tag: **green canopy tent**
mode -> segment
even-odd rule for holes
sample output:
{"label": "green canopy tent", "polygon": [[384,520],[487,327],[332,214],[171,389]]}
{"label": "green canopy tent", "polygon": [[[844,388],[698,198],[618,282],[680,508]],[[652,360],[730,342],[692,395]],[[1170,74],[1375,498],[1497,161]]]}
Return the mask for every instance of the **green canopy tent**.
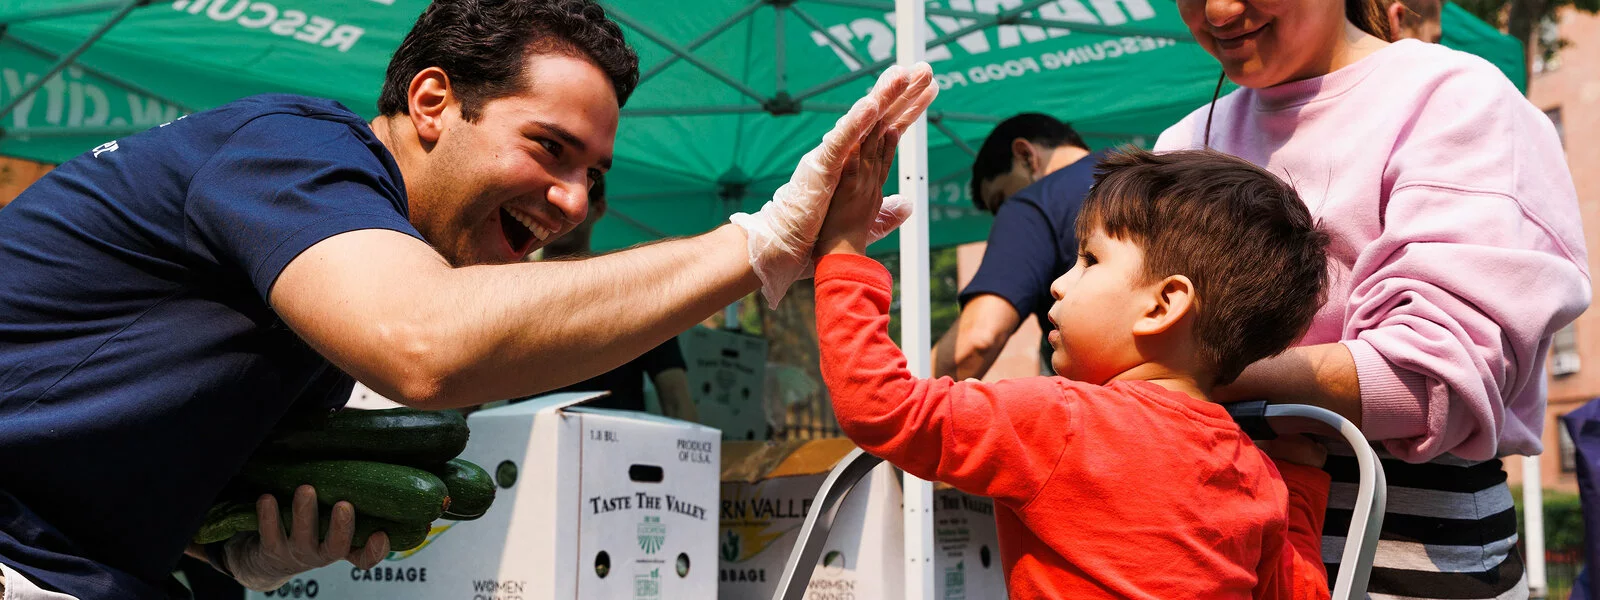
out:
{"label": "green canopy tent", "polygon": [[[927,249],[984,238],[989,221],[970,207],[965,176],[974,149],[995,121],[1021,111],[1045,112],[1069,120],[1097,146],[1121,143],[1149,144],[1162,129],[1210,99],[1220,69],[1189,37],[1171,0],[724,0],[602,0],[639,51],[644,68],[642,84],[623,114],[609,186],[613,218],[601,223],[595,242],[602,249],[708,230],[737,210],[755,210],[788,175],[798,160],[887,64],[929,60],[944,91],[928,117],[901,139],[899,189],[917,204],[917,215],[901,230],[903,339],[914,373],[928,372]],[[91,0],[65,5],[55,0],[0,0],[0,154],[57,163],[111,139],[249,94],[273,91],[329,97],[370,116],[389,55],[425,5],[425,0],[182,0],[151,5],[150,0]],[[914,568],[907,569],[907,598],[932,597],[931,486],[907,482],[906,549]],[[1452,6],[1446,14],[1447,44],[1491,57],[1521,85],[1521,48]]]}
{"label": "green canopy tent", "polygon": [[[618,136],[611,192],[615,218],[601,223],[595,241],[601,250],[705,231],[734,211],[755,209],[784,181],[799,157],[893,58],[894,6],[887,0],[698,0],[685,4],[643,0],[609,0],[605,3],[641,54],[644,80],[628,107]],[[111,139],[249,94],[285,91],[333,98],[370,117],[387,59],[426,2],[422,0],[182,0],[155,3],[137,0],[0,0],[0,154],[57,163]],[[1021,111],[1045,112],[1070,121],[1097,147],[1120,143],[1149,144],[1162,129],[1209,99],[1219,70],[1188,36],[1171,0],[932,0],[919,31],[932,42],[927,54],[945,89],[932,112],[929,150],[931,240],[936,247],[978,240],[987,235],[988,218],[972,209],[965,186],[972,153],[995,121]],[[1521,85],[1521,53],[1515,42],[1452,5],[1445,10],[1446,43],[1490,57]],[[66,68],[38,84],[59,63]],[[43,86],[24,98],[32,83]]]}

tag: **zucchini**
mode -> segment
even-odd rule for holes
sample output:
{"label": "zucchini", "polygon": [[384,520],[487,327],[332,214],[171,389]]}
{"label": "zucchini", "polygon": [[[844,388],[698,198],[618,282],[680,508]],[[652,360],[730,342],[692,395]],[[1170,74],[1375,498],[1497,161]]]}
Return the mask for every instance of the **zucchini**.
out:
{"label": "zucchini", "polygon": [[[419,546],[425,541],[431,530],[431,523],[417,523],[411,524],[394,522],[356,513],[355,528],[352,540],[352,548],[363,548],[371,535],[381,530],[389,537],[390,551],[395,552],[410,550]],[[319,519],[319,539],[325,539],[331,520],[331,510],[321,515]],[[283,522],[289,522],[287,516]]]}
{"label": "zucchini", "polygon": [[494,500],[496,489],[495,483],[485,469],[471,462],[457,458],[432,471],[437,476],[446,484],[451,502],[443,514],[443,518],[453,520],[473,520],[485,515]]}
{"label": "zucchini", "polygon": [[[207,544],[226,540],[239,533],[250,533],[258,531],[259,524],[254,505],[231,503],[216,504],[208,514],[207,521],[193,539],[194,543]],[[390,551],[403,551],[415,548],[423,543],[431,529],[431,523],[408,524],[395,522],[357,513],[351,548],[363,548],[373,533],[383,531],[389,536]],[[320,510],[318,524],[318,541],[325,539],[331,524],[331,508],[324,507]],[[280,505],[280,522],[287,536],[292,522],[292,506]]]}
{"label": "zucchini", "polygon": [[237,478],[243,485],[272,494],[281,499],[290,499],[301,484],[315,487],[319,503],[329,507],[340,501],[349,501],[359,513],[399,523],[430,523],[440,517],[449,502],[448,489],[437,476],[417,468],[377,462],[350,460],[323,460],[299,462],[249,462]]}
{"label": "zucchini", "polygon": [[441,465],[460,454],[466,446],[469,434],[465,418],[457,411],[423,411],[407,408],[381,410],[344,410],[321,418],[284,424],[263,442],[257,455],[263,457],[325,460],[330,459],[366,460],[427,468]]}
{"label": "zucchini", "polygon": [[255,505],[249,503],[233,502],[219,502],[208,511],[204,521],[191,541],[203,545],[227,540],[237,533],[256,530],[258,522]]}

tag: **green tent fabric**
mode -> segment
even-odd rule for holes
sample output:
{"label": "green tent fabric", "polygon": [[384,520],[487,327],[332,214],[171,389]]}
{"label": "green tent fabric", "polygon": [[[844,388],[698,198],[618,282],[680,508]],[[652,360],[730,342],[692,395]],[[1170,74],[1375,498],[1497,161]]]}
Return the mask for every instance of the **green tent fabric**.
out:
{"label": "green tent fabric", "polygon": [[1440,43],[1449,47],[1471,52],[1493,63],[1522,91],[1526,94],[1528,83],[1528,76],[1522,43],[1514,38],[1504,34],[1494,27],[1480,20],[1459,5],[1447,2],[1442,9],[1441,21],[1443,33]]}
{"label": "green tent fabric", "polygon": [[[756,209],[784,181],[798,159],[894,57],[893,2],[884,0],[603,0],[640,54],[645,79],[623,113],[609,185],[612,212],[595,233],[599,249],[622,247],[667,236],[698,233],[723,222],[731,211]],[[0,116],[0,154],[57,163],[111,139],[252,93],[287,92],[333,98],[370,117],[389,55],[426,4],[425,0],[179,0],[132,8],[140,0],[0,0],[0,75],[1,107],[123,8],[128,16],[9,115]],[[944,89],[930,114],[929,151],[931,239],[935,247],[978,240],[987,235],[989,219],[973,210],[966,191],[972,152],[997,120],[1022,111],[1045,112],[1071,122],[1097,147],[1123,143],[1148,145],[1161,130],[1210,98],[1220,69],[1190,38],[1171,0],[929,0],[924,32],[931,41],[928,57]],[[1446,10],[1446,43],[1489,57],[1522,83],[1521,52],[1517,44],[1453,6]],[[104,10],[35,19],[81,7]]]}

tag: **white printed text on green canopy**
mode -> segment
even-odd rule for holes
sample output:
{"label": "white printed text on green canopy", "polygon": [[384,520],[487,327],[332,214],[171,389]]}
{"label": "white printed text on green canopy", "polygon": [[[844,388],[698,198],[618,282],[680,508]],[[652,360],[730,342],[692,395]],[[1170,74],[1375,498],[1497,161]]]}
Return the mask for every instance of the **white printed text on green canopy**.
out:
{"label": "white printed text on green canopy", "polygon": [[[754,210],[787,176],[798,159],[893,58],[894,8],[888,0],[609,0],[605,3],[641,56],[644,81],[624,112],[610,188],[614,218],[602,222],[596,243],[604,249],[708,230],[736,210]],[[16,105],[0,119],[0,153],[56,163],[117,137],[249,94],[282,91],[333,98],[370,117],[389,55],[425,5],[425,0],[178,0],[174,2],[0,0],[0,93],[0,106]],[[1000,118],[1028,110],[1048,113],[1072,122],[1097,147],[1124,142],[1149,143],[1160,130],[1209,99],[1218,73],[1215,63],[1191,42],[1171,0],[935,0],[927,2],[922,32],[943,92],[933,110],[929,152],[932,243],[943,246],[983,238],[989,221],[973,211],[966,190],[972,150]],[[1451,6],[1446,15],[1447,42],[1521,65],[1514,43]],[[16,97],[112,19],[126,15],[34,94]]]}

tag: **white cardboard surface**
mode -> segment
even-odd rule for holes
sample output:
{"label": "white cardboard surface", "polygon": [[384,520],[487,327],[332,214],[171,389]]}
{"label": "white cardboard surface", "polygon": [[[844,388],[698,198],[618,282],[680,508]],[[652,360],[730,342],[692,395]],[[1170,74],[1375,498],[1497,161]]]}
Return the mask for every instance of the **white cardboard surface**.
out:
{"label": "white cardboard surface", "polygon": [[370,571],[361,571],[344,562],[304,574],[276,592],[249,594],[250,598],[304,598],[426,600],[522,600],[591,599],[650,600],[711,598],[716,596],[716,514],[720,456],[719,431],[707,427],[639,413],[577,407],[598,393],[567,393],[470,414],[472,435],[462,458],[481,465],[502,482],[494,504],[486,516],[472,521],[437,521],[427,543],[411,552],[395,553]]}

